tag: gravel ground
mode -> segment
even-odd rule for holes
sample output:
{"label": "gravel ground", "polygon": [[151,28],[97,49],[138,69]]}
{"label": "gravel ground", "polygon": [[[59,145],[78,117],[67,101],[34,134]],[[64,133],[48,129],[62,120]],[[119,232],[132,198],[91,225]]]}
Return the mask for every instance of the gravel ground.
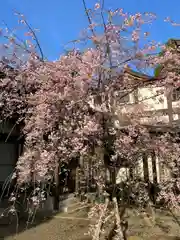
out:
{"label": "gravel ground", "polygon": [[[41,224],[35,227],[29,229],[23,232],[19,233],[16,237],[17,240],[41,240],[39,239],[48,240],[87,240],[91,239],[86,236],[84,236],[84,234],[87,230],[87,221],[77,220],[73,219],[73,220],[68,219],[64,219],[54,218],[47,222]],[[6,240],[14,240],[14,236],[11,236],[3,238]]]}
{"label": "gravel ground", "polygon": [[[72,214],[65,213],[63,214],[58,214],[50,218],[40,222],[37,218],[32,225],[34,226],[30,226],[29,229],[25,229],[25,225],[20,224],[19,229],[19,233],[16,235],[14,235],[16,229],[14,225],[0,224],[0,240],[42,240],[88,240],[92,239],[84,234],[88,232],[88,226],[87,213],[82,211]],[[180,240],[180,225],[171,217],[165,214],[161,214],[157,213],[156,220],[154,225],[142,218],[132,215],[130,216],[129,221],[129,236],[128,240]]]}

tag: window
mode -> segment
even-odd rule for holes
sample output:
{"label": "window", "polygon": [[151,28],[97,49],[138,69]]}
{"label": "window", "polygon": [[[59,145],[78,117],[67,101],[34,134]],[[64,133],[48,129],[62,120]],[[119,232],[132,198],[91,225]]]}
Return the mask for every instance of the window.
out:
{"label": "window", "polygon": [[117,102],[120,104],[128,103],[130,100],[129,94],[127,92],[123,91],[118,91],[120,92],[116,92]]}
{"label": "window", "polygon": [[173,90],[172,95],[172,101],[176,101],[180,100],[180,87],[178,88]]}

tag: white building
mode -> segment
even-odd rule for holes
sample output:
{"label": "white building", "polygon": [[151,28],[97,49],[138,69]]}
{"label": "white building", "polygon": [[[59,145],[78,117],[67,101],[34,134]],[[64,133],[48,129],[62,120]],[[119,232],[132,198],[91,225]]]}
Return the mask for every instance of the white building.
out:
{"label": "white building", "polygon": [[[164,86],[160,86],[155,78],[150,77],[142,74],[137,73],[129,69],[127,69],[125,73],[128,80],[137,82],[138,81],[145,84],[139,84],[139,87],[134,90],[135,91],[128,90],[129,94],[128,94],[123,98],[120,97],[119,101],[115,101],[117,112],[118,120],[115,122],[116,126],[122,128],[130,124],[131,120],[134,119],[138,120],[142,124],[151,128],[156,129],[156,131],[166,131],[173,127],[178,129],[180,125],[180,88],[175,89],[168,91]],[[150,181],[154,181],[153,178],[153,170],[151,169],[156,169],[156,177],[155,181],[159,182],[161,179],[163,171],[166,171],[167,176],[167,169],[160,170],[159,160],[157,156],[155,158],[149,155],[150,156],[146,156],[147,160],[148,172],[148,177]],[[122,168],[118,173],[117,178],[117,183],[128,177],[129,169]],[[143,160],[142,157],[139,161],[137,168],[138,175],[144,177],[144,171]],[[118,95],[120,96],[124,96],[124,92],[123,92]]]}

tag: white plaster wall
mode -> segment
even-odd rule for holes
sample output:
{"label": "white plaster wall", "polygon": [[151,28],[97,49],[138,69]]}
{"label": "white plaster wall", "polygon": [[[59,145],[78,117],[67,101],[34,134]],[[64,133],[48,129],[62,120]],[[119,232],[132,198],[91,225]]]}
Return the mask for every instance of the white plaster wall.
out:
{"label": "white plaster wall", "polygon": [[[128,179],[129,175],[129,169],[127,168],[120,168],[117,174],[116,181],[117,185],[118,184],[123,181],[126,181]],[[136,167],[134,170],[134,174],[139,177],[142,178],[144,178],[143,164],[143,160],[142,157],[139,157],[139,161],[138,159]],[[152,157],[150,156],[149,155],[147,159],[148,161],[148,165],[149,179],[152,183],[153,181],[153,176],[152,161]],[[157,182],[160,182],[160,165],[158,157],[156,157],[156,162],[157,178]]]}
{"label": "white plaster wall", "polygon": [[165,124],[167,124],[169,121],[169,116],[167,115],[163,115],[165,116],[159,116],[145,117],[141,118],[140,121],[142,124],[149,124],[151,125],[160,123]]}
{"label": "white plaster wall", "polygon": [[[164,110],[168,108],[167,102],[167,98],[165,94],[165,89],[162,87],[144,87],[138,89],[137,94],[138,99],[138,103],[135,103],[135,99],[134,94],[130,94],[130,102],[123,105],[123,104],[117,106],[117,110],[118,114],[120,117],[120,124],[124,122],[128,122],[128,116],[130,113],[134,113],[133,116],[137,115],[137,117],[139,117],[140,122],[144,124],[153,124],[162,123],[167,124],[169,121],[169,116],[158,112],[156,115],[156,110]],[[151,114],[150,112],[152,111],[152,115],[147,117],[145,115],[143,118],[143,116],[147,110],[149,115]],[[178,115],[174,115],[174,120],[178,119]],[[173,105],[177,106],[178,104],[179,103],[174,104],[173,102]],[[129,121],[131,118],[130,116]],[[126,121],[123,120],[125,119]]]}
{"label": "white plaster wall", "polygon": [[180,108],[180,101],[173,101],[172,103],[172,107],[175,108]]}
{"label": "white plaster wall", "polygon": [[129,177],[129,169],[127,168],[120,168],[117,174],[116,179],[116,184],[118,184],[124,181],[127,181]]}
{"label": "white plaster wall", "polygon": [[164,93],[165,92],[164,88],[156,87],[146,87],[142,88],[139,88],[138,91],[138,101],[144,103],[144,110],[146,111],[152,110],[167,109],[167,99]]}

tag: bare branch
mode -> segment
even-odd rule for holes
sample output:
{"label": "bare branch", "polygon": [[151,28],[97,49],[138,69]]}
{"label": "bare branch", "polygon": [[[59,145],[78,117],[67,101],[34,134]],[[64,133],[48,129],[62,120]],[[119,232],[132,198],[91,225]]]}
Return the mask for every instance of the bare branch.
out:
{"label": "bare branch", "polygon": [[41,55],[41,59],[43,62],[44,58],[44,55],[42,49],[40,45],[40,43],[35,32],[31,27],[25,18],[24,20],[23,18],[24,22],[31,32],[32,33],[35,40],[39,49]]}
{"label": "bare branch", "polygon": [[[92,26],[92,22],[91,18],[89,14],[89,12],[87,8],[87,6],[85,0],[82,0],[85,12],[87,16],[89,24]],[[97,35],[95,33],[92,27],[91,30],[91,31],[94,37]]]}

